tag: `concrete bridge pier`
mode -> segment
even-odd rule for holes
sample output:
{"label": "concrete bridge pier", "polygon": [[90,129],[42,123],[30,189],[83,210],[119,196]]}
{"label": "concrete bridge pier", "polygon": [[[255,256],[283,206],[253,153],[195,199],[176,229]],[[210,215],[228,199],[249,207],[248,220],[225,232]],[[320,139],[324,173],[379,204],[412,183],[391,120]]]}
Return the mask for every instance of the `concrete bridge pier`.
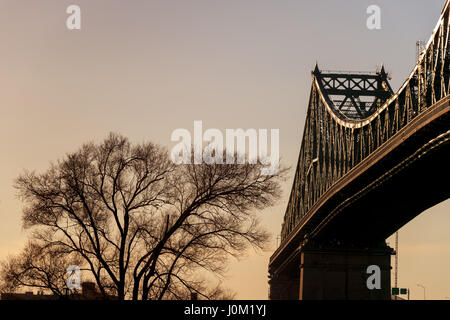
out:
{"label": "concrete bridge pier", "polygon": [[[391,257],[393,250],[385,244],[384,245],[371,248],[348,246],[332,246],[328,247],[309,245],[301,247],[292,263],[281,272],[271,275],[269,282],[270,288],[269,299],[298,300],[389,300],[391,296]],[[370,290],[367,286],[367,280],[373,273],[367,273],[367,269],[371,264],[380,267],[380,282],[381,288]]]}
{"label": "concrete bridge pier", "polygon": [[292,275],[290,278],[287,274],[281,275],[277,275],[273,277],[269,280],[269,300],[299,300],[299,273],[296,275]]}

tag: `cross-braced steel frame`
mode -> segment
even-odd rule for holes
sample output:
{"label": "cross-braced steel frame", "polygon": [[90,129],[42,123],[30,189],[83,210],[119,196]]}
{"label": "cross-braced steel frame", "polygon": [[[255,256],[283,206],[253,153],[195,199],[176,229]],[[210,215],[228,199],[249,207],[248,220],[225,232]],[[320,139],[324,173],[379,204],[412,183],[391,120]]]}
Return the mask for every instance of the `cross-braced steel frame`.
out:
{"label": "cross-braced steel frame", "polygon": [[317,66],[312,73],[312,84],[309,103],[300,152],[292,188],[281,231],[281,243],[285,242],[297,226],[311,214],[311,209],[324,194],[338,181],[397,133],[410,124],[413,119],[448,95],[450,91],[449,66],[450,41],[449,36],[449,1],[447,1],[440,18],[426,47],[410,75],[398,91],[393,95],[383,68],[377,74],[350,74],[321,72]]}

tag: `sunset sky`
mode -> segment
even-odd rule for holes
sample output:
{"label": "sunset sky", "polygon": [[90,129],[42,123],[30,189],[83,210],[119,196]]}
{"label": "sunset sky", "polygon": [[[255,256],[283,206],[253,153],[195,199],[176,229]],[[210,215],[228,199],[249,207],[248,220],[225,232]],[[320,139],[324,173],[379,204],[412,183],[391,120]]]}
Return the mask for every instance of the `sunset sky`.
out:
{"label": "sunset sky", "polygon": [[[223,284],[236,292],[238,299],[268,299],[267,267],[270,256],[275,249],[290,190],[301,141],[311,82],[311,72],[316,61],[323,70],[374,71],[382,62],[392,75],[391,86],[397,91],[416,63],[416,40],[427,41],[440,15],[445,0],[348,0],[344,1],[320,0],[309,1],[291,0],[139,0],[128,1],[106,0],[49,1],[0,0],[0,144],[2,148],[0,163],[0,260],[21,249],[27,236],[21,225],[21,204],[12,185],[15,178],[25,169],[43,171],[53,162],[90,140],[100,142],[111,131],[120,132],[134,142],[149,140],[171,148],[175,143],[169,140],[174,129],[183,128],[193,131],[194,120],[203,120],[203,128],[232,128],[279,129],[282,164],[294,167],[284,185],[284,194],[277,205],[260,213],[263,225],[274,235],[268,252],[248,252],[247,257],[239,261],[230,260],[230,267]],[[450,278],[446,275],[450,267],[450,200],[423,213],[400,230],[399,261],[399,286],[411,289],[411,299],[423,299],[423,290],[417,284],[425,285],[428,300],[450,298]],[[376,3],[381,9],[381,30],[368,30],[366,26],[366,7]],[[67,8],[72,3],[81,7],[81,30],[66,29]],[[395,241],[391,238],[387,240],[393,246]]]}

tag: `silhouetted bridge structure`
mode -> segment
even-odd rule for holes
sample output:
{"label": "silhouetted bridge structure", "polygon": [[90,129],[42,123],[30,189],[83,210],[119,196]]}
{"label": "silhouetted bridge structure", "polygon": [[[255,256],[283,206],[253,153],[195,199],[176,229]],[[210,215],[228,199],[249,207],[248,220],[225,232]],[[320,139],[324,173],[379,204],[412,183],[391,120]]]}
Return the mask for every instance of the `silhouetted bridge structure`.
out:
{"label": "silhouetted bridge structure", "polygon": [[[383,67],[373,74],[321,72],[317,64],[312,74],[312,87],[299,157],[293,184],[281,231],[281,244],[270,259],[269,268],[270,299],[390,299],[390,257],[393,253],[384,240],[423,211],[450,197],[450,159],[449,4],[447,0],[436,28],[409,77],[394,95],[388,81],[388,77]],[[368,266],[374,264],[381,268],[381,289],[369,290],[366,285]]]}

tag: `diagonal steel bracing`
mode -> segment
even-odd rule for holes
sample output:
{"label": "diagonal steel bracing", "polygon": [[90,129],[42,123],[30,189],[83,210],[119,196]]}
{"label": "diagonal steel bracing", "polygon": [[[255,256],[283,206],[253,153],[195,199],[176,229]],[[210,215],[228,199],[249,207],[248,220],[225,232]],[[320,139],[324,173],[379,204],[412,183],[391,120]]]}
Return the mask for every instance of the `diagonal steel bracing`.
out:
{"label": "diagonal steel bracing", "polygon": [[422,55],[408,78],[397,92],[393,94],[383,67],[379,72],[372,74],[321,72],[317,65],[312,74],[312,84],[304,132],[293,184],[282,227],[280,248],[288,241],[293,233],[311,214],[311,209],[338,180],[344,177],[357,166],[404,128],[413,125],[414,119],[446,97],[450,93],[449,66],[449,41],[449,2],[448,0],[439,21]]}

